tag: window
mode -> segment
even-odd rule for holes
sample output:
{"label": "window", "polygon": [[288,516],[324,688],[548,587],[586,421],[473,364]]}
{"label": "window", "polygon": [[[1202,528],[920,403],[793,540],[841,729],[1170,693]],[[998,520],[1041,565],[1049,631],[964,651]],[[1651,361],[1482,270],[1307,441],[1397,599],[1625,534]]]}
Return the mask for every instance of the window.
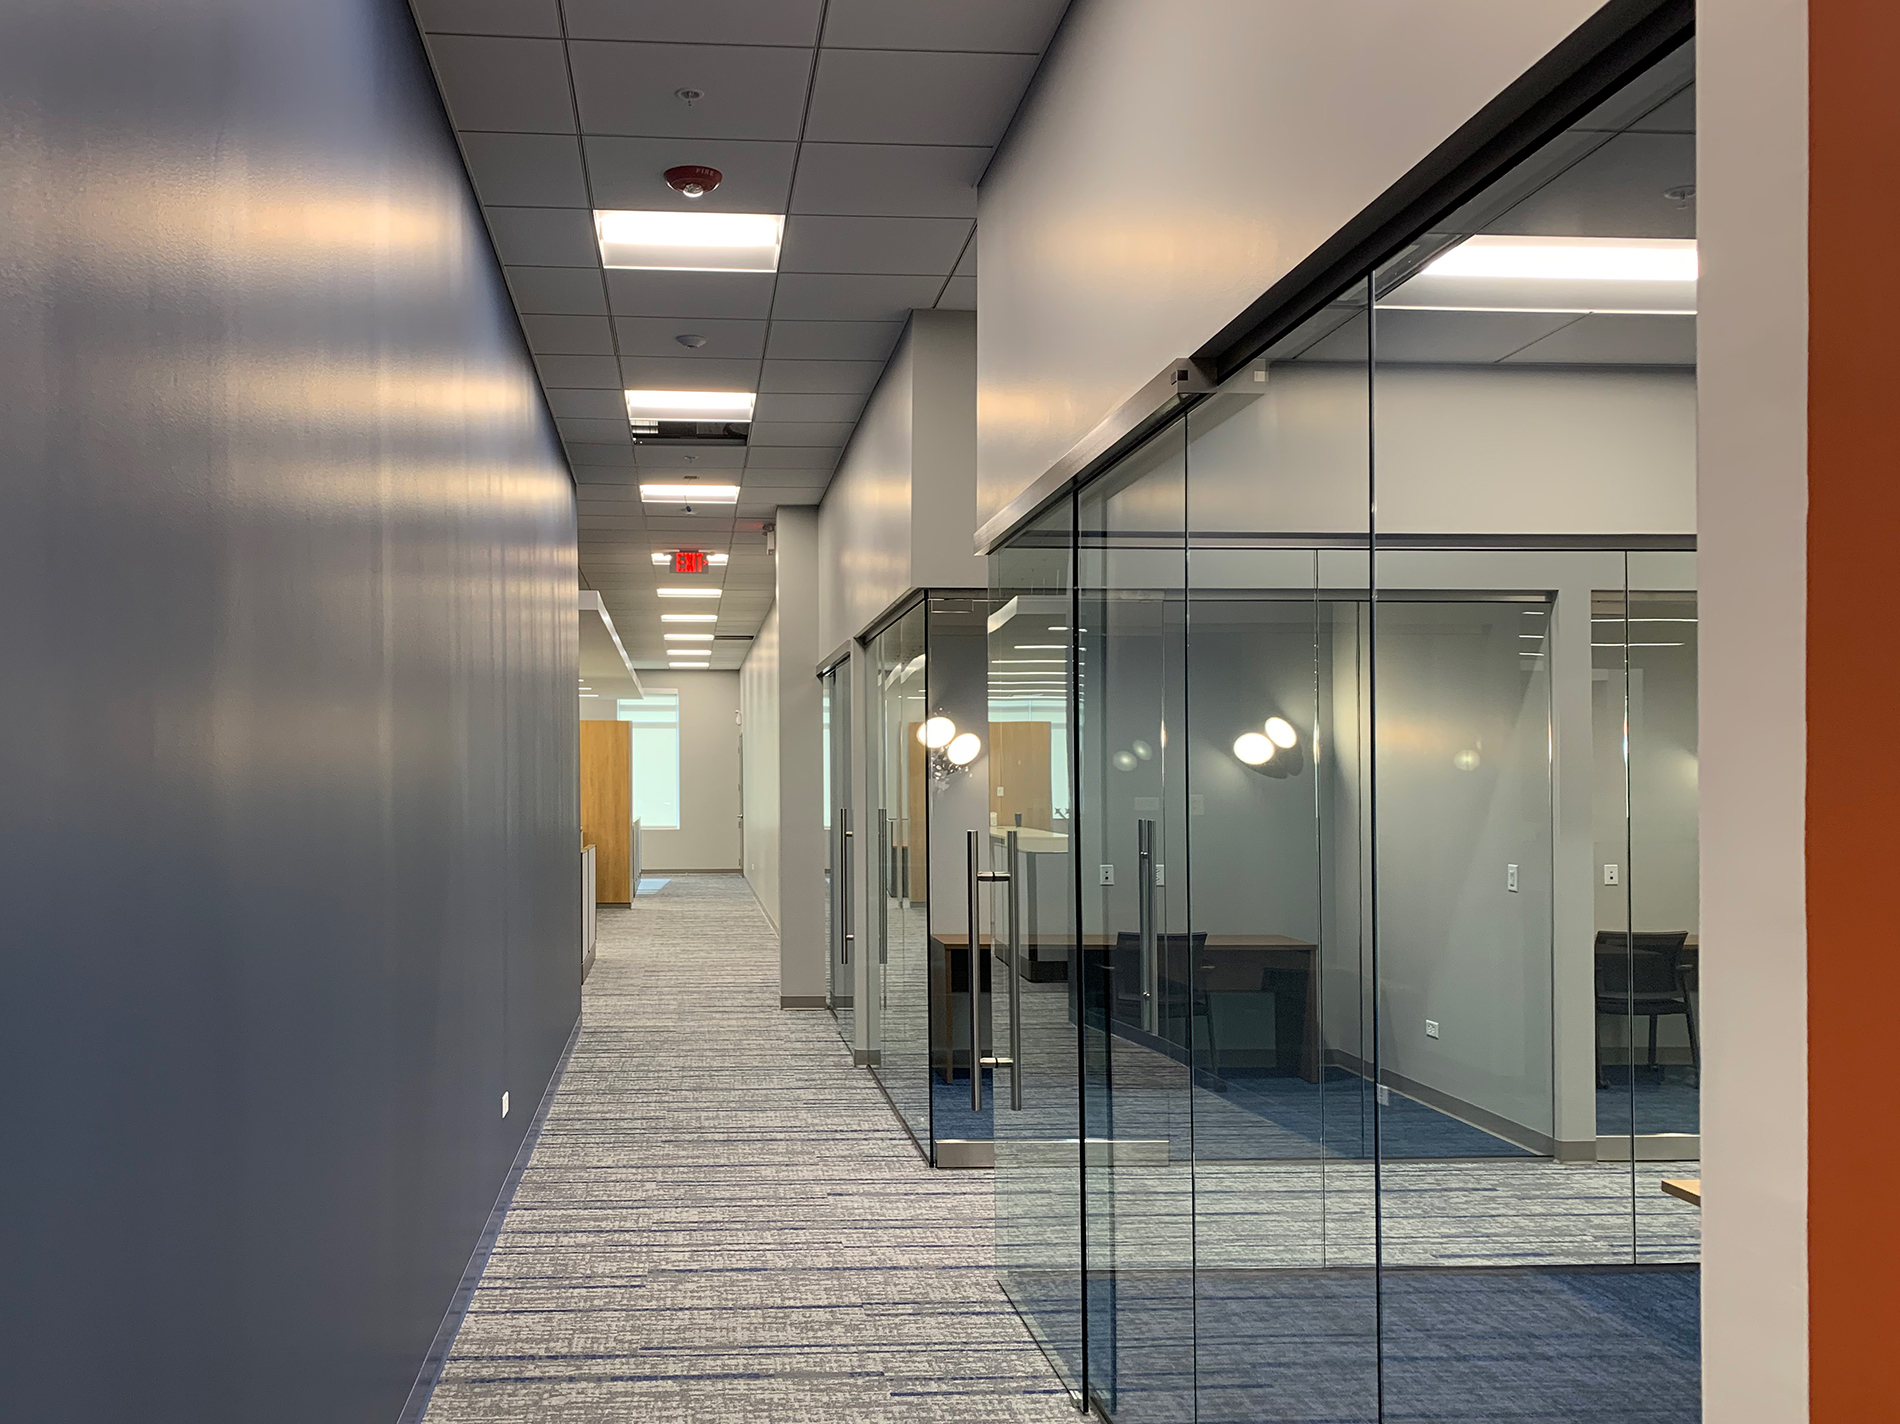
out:
{"label": "window", "polygon": [[678,693],[672,690],[654,690],[639,699],[618,699],[617,719],[631,723],[632,811],[646,829],[678,829],[680,825],[680,755]]}

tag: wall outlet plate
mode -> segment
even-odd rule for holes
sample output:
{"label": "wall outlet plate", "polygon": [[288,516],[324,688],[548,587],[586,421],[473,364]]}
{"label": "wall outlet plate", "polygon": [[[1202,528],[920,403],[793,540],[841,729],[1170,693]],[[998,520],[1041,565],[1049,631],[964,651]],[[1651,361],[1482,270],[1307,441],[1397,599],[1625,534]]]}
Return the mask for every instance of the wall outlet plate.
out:
{"label": "wall outlet plate", "polygon": [[1114,868],[1113,864],[1104,864],[1099,866],[1099,873],[1098,884],[1102,886],[1111,886],[1115,885]]}
{"label": "wall outlet plate", "polygon": [[1425,1022],[1425,1030],[1427,1038],[1436,1039],[1440,1038],[1440,1025],[1438,1021],[1427,1019]]}
{"label": "wall outlet plate", "polygon": [[1378,1085],[1376,1089],[1376,1096],[1377,1104],[1382,1107],[1389,1106],[1391,1102],[1390,1089],[1384,1085]]}
{"label": "wall outlet plate", "polygon": [[1603,867],[1603,885],[1608,886],[1615,886],[1620,884],[1620,866],[1613,863],[1606,863]]}
{"label": "wall outlet plate", "polygon": [[1519,867],[1515,864],[1507,864],[1507,891],[1513,893],[1519,892]]}
{"label": "wall outlet plate", "polygon": [[1165,886],[1165,864],[1157,862],[1155,866],[1155,886],[1160,887]]}
{"label": "wall outlet plate", "polygon": [[501,1116],[505,1119],[508,1115],[510,1107],[510,1095],[505,1090],[501,1097]]}

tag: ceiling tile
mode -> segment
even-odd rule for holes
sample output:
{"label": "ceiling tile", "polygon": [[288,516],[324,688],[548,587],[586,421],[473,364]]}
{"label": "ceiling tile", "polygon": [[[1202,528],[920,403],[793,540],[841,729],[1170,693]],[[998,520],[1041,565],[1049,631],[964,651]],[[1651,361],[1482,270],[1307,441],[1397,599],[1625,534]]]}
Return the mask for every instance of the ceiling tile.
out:
{"label": "ceiling tile", "polygon": [[629,446],[571,442],[566,445],[567,456],[575,468],[608,468],[632,470],[634,459],[633,451]]}
{"label": "ceiling tile", "polygon": [[757,471],[830,469],[834,467],[843,450],[809,447],[765,447],[749,449],[746,470],[748,481]]}
{"label": "ceiling tile", "polygon": [[992,146],[1000,139],[1037,64],[1036,56],[827,49],[822,51],[804,135],[809,141]]}
{"label": "ceiling tile", "polygon": [[874,386],[883,369],[883,363],[874,361],[768,360],[763,363],[758,391],[804,394],[867,392]]}
{"label": "ceiling tile", "polygon": [[977,259],[979,240],[979,234],[973,229],[962,255],[953,272],[953,276],[974,278],[977,274]]}
{"label": "ceiling tile", "polygon": [[[1381,308],[1378,312],[1378,356],[1381,361],[1404,363],[1489,364],[1578,320],[1574,313],[1448,311]],[[1302,354],[1307,360],[1347,359],[1355,336],[1362,356],[1365,348],[1364,326],[1341,333]]]}
{"label": "ceiling tile", "polygon": [[1694,202],[1670,200],[1667,193],[1696,181],[1696,141],[1693,135],[1631,132],[1618,135],[1569,168],[1490,224],[1486,231],[1522,235],[1695,238],[1696,215]]}
{"label": "ceiling tile", "polygon": [[562,43],[557,39],[435,35],[427,41],[451,119],[457,129],[552,133],[573,133],[575,128]]}
{"label": "ceiling tile", "polygon": [[587,208],[588,198],[577,139],[573,135],[467,132],[462,135],[463,154],[478,196],[484,204],[497,205]]}
{"label": "ceiling tile", "polygon": [[523,314],[605,315],[607,306],[599,269],[555,268],[531,266],[516,266],[506,268],[506,276],[518,309]]}
{"label": "ceiling tile", "polygon": [[749,433],[750,448],[785,446],[805,446],[840,447],[850,438],[854,423],[754,422]]}
{"label": "ceiling tile", "polygon": [[556,425],[564,440],[594,443],[610,442],[619,439],[631,440],[628,423],[623,414],[617,419],[577,418],[556,417]]}
{"label": "ceiling tile", "polygon": [[520,317],[531,350],[537,354],[581,355],[614,355],[613,337],[608,319],[597,316],[528,315]]}
{"label": "ceiling tile", "polygon": [[492,207],[484,209],[502,262],[513,265],[598,268],[598,251],[591,213],[583,209],[520,207]]}
{"label": "ceiling tile", "polygon": [[829,0],[823,40],[824,45],[880,49],[989,51],[1039,54],[1047,45],[1068,4],[1068,0],[906,0],[900,5],[887,0]]}
{"label": "ceiling tile", "polygon": [[[624,420],[624,396],[615,389],[567,389],[555,387],[550,383],[546,391],[550,406],[557,419],[568,418],[614,420],[617,416]],[[600,358],[567,358],[555,357],[548,360],[588,361]]]}
{"label": "ceiling tile", "polygon": [[653,390],[707,390],[752,392],[756,390],[760,363],[756,360],[699,358],[623,357],[620,364],[626,388]]}
{"label": "ceiling tile", "polygon": [[949,274],[959,259],[972,226],[968,219],[937,218],[795,216],[787,222],[780,271],[867,274]]}
{"label": "ceiling tile", "polygon": [[977,279],[972,276],[964,277],[952,276],[945,285],[943,293],[936,303],[938,310],[968,310],[973,311],[977,309]]}
{"label": "ceiling tile", "polygon": [[809,47],[815,42],[822,0],[691,0],[565,0],[569,34],[576,39],[646,40],[679,43],[721,44],[740,38],[750,45],[784,45]]}
{"label": "ceiling tile", "polygon": [[606,280],[615,315],[718,319],[764,319],[772,312],[774,276],[768,273],[718,273],[650,271],[607,269]]}
{"label": "ceiling tile", "polygon": [[976,183],[992,152],[989,148],[877,144],[806,143],[800,150],[790,209],[792,213],[974,218],[977,206]]}
{"label": "ceiling tile", "polygon": [[903,330],[903,324],[896,322],[811,322],[777,321],[772,323],[767,353],[774,358],[868,360],[885,361]]}
{"label": "ceiling tile", "polygon": [[582,388],[610,395],[621,402],[619,407],[610,406],[603,412],[555,409],[557,414],[611,414],[624,413],[624,398],[618,377],[618,364],[613,356],[548,354],[535,356],[535,362],[545,386]]}
{"label": "ceiling tile", "polygon": [[643,471],[685,469],[700,471],[743,469],[746,451],[744,447],[726,446],[694,449],[678,446],[640,444],[635,446],[634,458],[638,467]]}
{"label": "ceiling tile", "polygon": [[[711,320],[697,318],[621,317],[615,321],[623,356],[667,357],[693,360],[722,359],[757,359],[764,354],[767,325],[765,321]],[[680,334],[695,334],[705,338],[705,344],[696,348],[687,348],[675,339]]]}
{"label": "ceiling tile", "polygon": [[862,411],[865,401],[864,396],[856,393],[836,394],[760,394],[755,407],[755,421],[828,422],[855,422]]}
{"label": "ceiling tile", "polygon": [[[796,140],[799,136],[810,69],[809,50],[730,45],[699,45],[574,41],[569,46],[583,129],[588,133],[733,139]],[[689,105],[676,95],[680,88],[700,89],[704,97]]]}
{"label": "ceiling tile", "polygon": [[418,23],[426,31],[480,35],[543,36],[558,37],[562,34],[558,0],[414,0]]}
{"label": "ceiling tile", "polygon": [[932,307],[943,284],[938,277],[787,273],[780,275],[770,314],[777,320],[851,320],[904,321],[912,309]]}
{"label": "ceiling tile", "polygon": [[684,138],[652,138],[589,135],[583,140],[596,206],[606,209],[652,209],[676,207],[685,201],[666,186],[663,175],[668,168],[688,164],[709,165],[722,173],[719,187],[692,203],[695,210],[785,213],[797,147],[795,143]]}

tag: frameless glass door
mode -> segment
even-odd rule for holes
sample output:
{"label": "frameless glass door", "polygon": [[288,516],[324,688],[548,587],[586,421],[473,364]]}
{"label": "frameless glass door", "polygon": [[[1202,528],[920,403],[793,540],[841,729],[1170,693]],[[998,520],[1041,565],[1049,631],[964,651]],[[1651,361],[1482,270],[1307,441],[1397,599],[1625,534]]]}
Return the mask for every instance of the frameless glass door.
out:
{"label": "frameless glass door", "polygon": [[[1001,1093],[993,1108],[996,1259],[1002,1287],[1074,1398],[1081,1399],[1088,1370],[1083,1301],[1083,1159],[1078,1076],[1083,962],[1076,918],[1072,635],[1074,595],[1071,505],[1064,500],[990,558],[992,610],[986,620],[989,659],[988,848],[991,867],[1012,876],[1017,953],[992,964],[992,982],[1003,984],[999,1041],[1014,1067],[994,1080]],[[1000,907],[1008,942],[1010,897],[993,895],[985,917],[993,926]],[[1016,856],[1007,855],[1014,831]]]}
{"label": "frameless glass door", "polygon": [[853,861],[857,839],[852,824],[851,665],[847,659],[826,671],[822,678],[823,752],[827,844],[826,919],[828,952],[827,999],[845,1045],[853,1044],[855,948],[860,939],[855,924]]}
{"label": "frameless glass door", "polygon": [[875,766],[873,785],[874,824],[868,826],[872,898],[876,916],[876,955],[870,969],[873,1005],[871,1068],[920,1149],[929,1155],[932,1133],[929,1076],[930,1043],[928,949],[929,859],[927,840],[927,752],[923,729],[927,718],[925,608],[920,600],[877,636],[873,643]]}

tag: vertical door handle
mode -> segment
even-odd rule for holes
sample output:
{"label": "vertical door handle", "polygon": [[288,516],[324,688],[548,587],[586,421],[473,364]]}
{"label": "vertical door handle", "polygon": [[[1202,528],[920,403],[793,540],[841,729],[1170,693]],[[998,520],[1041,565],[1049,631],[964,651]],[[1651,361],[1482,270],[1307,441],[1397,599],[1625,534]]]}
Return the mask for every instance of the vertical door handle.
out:
{"label": "vertical door handle", "polygon": [[1142,819],[1137,822],[1138,840],[1138,901],[1141,989],[1141,1028],[1150,1033],[1157,1032],[1157,994],[1159,982],[1155,916],[1154,832],[1156,823],[1150,819]]}
{"label": "vertical door handle", "polygon": [[966,856],[969,944],[972,1111],[982,1110],[982,1068],[1009,1066],[1012,1074],[1012,1106],[1020,1107],[1021,1092],[1014,1057],[984,1057],[980,1048],[980,987],[983,950],[980,929],[978,884],[1004,882],[1011,886],[1007,910],[1012,962],[1010,966],[1012,1055],[1019,1037],[1019,1006],[1016,997],[1014,958],[1017,935],[1014,885],[1015,831],[1010,832],[1007,839],[1009,871],[978,871],[979,830],[971,829],[966,832]]}
{"label": "vertical door handle", "polygon": [[852,876],[851,855],[853,836],[850,826],[850,809],[841,806],[838,810],[840,833],[839,837],[841,926],[840,964],[848,965],[851,961],[851,951],[855,943],[854,925],[855,912],[852,900]]}

